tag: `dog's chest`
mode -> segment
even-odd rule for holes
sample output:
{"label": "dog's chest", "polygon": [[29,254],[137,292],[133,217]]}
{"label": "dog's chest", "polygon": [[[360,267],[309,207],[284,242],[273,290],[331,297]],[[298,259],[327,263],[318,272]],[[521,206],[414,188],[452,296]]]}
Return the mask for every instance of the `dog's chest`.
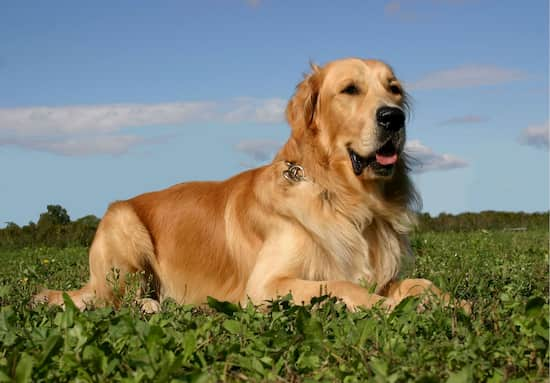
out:
{"label": "dog's chest", "polygon": [[302,278],[310,280],[345,280],[355,282],[362,280],[379,285],[387,283],[395,274],[398,268],[401,249],[399,237],[390,223],[377,220],[376,215],[360,197],[348,195],[346,199],[342,193],[330,192],[314,182],[302,181],[283,189],[283,198],[274,204],[275,210],[295,223],[295,232],[301,232],[306,239],[300,251]]}
{"label": "dog's chest", "polygon": [[303,273],[303,278],[311,280],[347,280],[355,283],[362,282],[373,284],[381,288],[397,275],[399,268],[401,256],[404,251],[402,238],[398,235],[385,224],[376,221],[362,229],[351,224],[348,226],[343,224],[331,226],[330,224],[317,227],[314,234],[310,233],[310,241],[304,252]]}
{"label": "dog's chest", "polygon": [[304,250],[304,261],[303,270],[305,279],[322,280],[346,280],[356,282],[360,280],[375,280],[369,257],[369,244],[363,233],[363,226],[350,218],[329,209],[324,211],[316,211],[320,216],[313,214],[302,218],[303,229],[309,238]]}

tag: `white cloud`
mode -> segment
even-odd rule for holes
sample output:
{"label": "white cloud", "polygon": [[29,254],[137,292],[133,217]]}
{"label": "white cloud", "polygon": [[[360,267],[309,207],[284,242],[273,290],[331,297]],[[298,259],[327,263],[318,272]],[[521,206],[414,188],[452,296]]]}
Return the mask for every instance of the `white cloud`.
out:
{"label": "white cloud", "polygon": [[549,149],[549,138],[550,124],[548,120],[544,123],[530,126],[524,129],[521,133],[518,141],[522,144],[532,146],[541,149]]}
{"label": "white cloud", "polygon": [[412,90],[443,89],[468,88],[480,86],[495,85],[523,79],[527,78],[527,74],[518,70],[498,67],[493,65],[466,65],[455,68],[433,72],[426,75],[418,80],[408,84],[407,89]]}
{"label": "white cloud", "polygon": [[0,140],[0,146],[6,146],[10,145],[38,151],[50,152],[67,156],[86,156],[100,154],[120,155],[126,153],[134,146],[148,142],[153,142],[156,140],[148,140],[142,137],[130,135],[105,135],[101,136],[58,137],[51,139],[38,138],[26,139],[14,139]]}
{"label": "white cloud", "polygon": [[387,3],[384,7],[384,12],[387,16],[396,17],[402,21],[411,22],[418,21],[419,17],[419,13],[411,10],[405,10],[402,4],[403,2],[399,0],[392,0]]}
{"label": "white cloud", "polygon": [[386,14],[396,14],[400,12],[401,10],[401,1],[397,0],[391,0],[393,1],[389,1],[384,7],[384,10]]}
{"label": "white cloud", "polygon": [[[384,8],[384,12],[387,16],[397,18],[402,21],[407,22],[419,22],[433,19],[437,15],[437,11],[441,11],[443,5],[452,6],[463,5],[474,0],[406,0],[408,1],[400,0],[392,0],[387,2]],[[426,5],[432,5],[428,9]]]}
{"label": "white cloud", "polygon": [[0,134],[19,137],[40,136],[50,136],[93,133],[99,134],[116,132],[124,128],[154,125],[166,125],[183,124],[197,121],[212,114],[214,103],[204,102],[190,102],[186,103],[144,104],[119,104],[49,107],[38,107],[8,108],[0,109]]}
{"label": "white cloud", "polygon": [[474,115],[465,115],[463,116],[459,116],[450,118],[446,120],[440,122],[439,125],[445,126],[449,125],[453,125],[474,124],[483,123],[489,121],[489,118],[484,116]]}
{"label": "white cloud", "polygon": [[245,141],[242,141],[235,146],[236,150],[243,153],[247,155],[257,162],[265,162],[271,160],[279,149],[282,147],[283,143],[279,141],[275,140],[249,140]]}
{"label": "white cloud", "polygon": [[449,154],[440,154],[436,153],[430,148],[421,143],[419,140],[412,140],[407,142],[405,150],[413,159],[413,167],[412,171],[416,173],[421,173],[430,171],[445,170],[449,170],[468,166],[468,163],[464,160]]}
{"label": "white cloud", "polygon": [[128,127],[137,127],[165,125],[184,125],[197,122],[266,123],[275,123],[283,121],[283,114],[286,101],[279,99],[263,99],[242,98],[234,100],[221,102],[185,102],[150,104],[117,104],[74,106],[48,107],[0,108],[0,134],[20,137],[31,136],[45,136],[90,133],[112,133]]}
{"label": "white cloud", "polygon": [[229,123],[251,123],[260,124],[279,123],[284,121],[284,109],[286,101],[276,98],[266,99],[240,98],[232,100],[217,102],[184,102],[149,104],[119,104],[43,107],[0,108],[0,145],[14,145],[22,148],[46,151],[63,155],[86,155],[106,153],[117,154],[126,152],[130,147],[150,142],[137,136],[119,134],[122,129],[155,126],[174,126],[181,127],[192,124],[212,122]]}
{"label": "white cloud", "polygon": [[241,98],[235,100],[225,107],[229,107],[229,111],[223,114],[222,118],[224,122],[232,123],[245,122],[253,122],[262,124],[277,123],[284,122],[284,112],[287,101],[285,100],[276,98],[266,99]]}

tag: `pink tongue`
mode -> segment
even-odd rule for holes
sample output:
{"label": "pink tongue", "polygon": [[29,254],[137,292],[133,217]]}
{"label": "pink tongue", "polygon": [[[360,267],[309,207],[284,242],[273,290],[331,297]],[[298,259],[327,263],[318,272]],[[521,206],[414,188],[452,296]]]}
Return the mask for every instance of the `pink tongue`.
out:
{"label": "pink tongue", "polygon": [[385,156],[380,154],[376,154],[376,160],[379,164],[384,165],[390,165],[396,163],[398,158],[397,154],[394,154],[390,156]]}

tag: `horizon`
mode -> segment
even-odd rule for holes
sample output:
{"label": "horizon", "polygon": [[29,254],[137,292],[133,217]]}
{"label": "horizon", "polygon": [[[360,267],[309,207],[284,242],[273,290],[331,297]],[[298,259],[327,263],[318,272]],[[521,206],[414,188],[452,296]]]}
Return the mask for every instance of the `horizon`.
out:
{"label": "horizon", "polygon": [[266,164],[291,131],[282,115],[287,102],[311,61],[320,64],[347,56],[379,58],[391,65],[413,100],[407,131],[407,151],[418,158],[421,165],[414,168],[412,177],[423,201],[423,210],[431,215],[489,211],[544,213],[549,211],[548,24],[548,1],[538,0],[519,5],[513,0],[396,0],[377,2],[351,1],[344,6],[330,3],[297,3],[290,6],[277,2],[256,0],[223,2],[180,3],[173,0],[151,5],[124,0],[114,4],[102,0],[92,4],[15,2],[4,5],[0,20],[0,154],[3,167],[0,227],[11,221],[21,226],[36,220],[48,205],[62,205],[71,217],[102,216],[109,203],[186,181],[226,179],[248,168]]}
{"label": "horizon", "polygon": [[[454,213],[449,213],[444,211],[437,214],[431,214],[426,211],[414,211],[419,215],[428,214],[432,218],[437,218],[437,217],[445,214],[453,216],[458,216],[464,214],[473,214],[494,213],[501,213],[506,214],[510,213],[515,214],[525,214],[529,215],[542,214],[550,214],[550,208],[549,210],[535,211],[528,212],[524,211],[517,211],[495,210],[468,211]],[[18,224],[12,221],[7,221],[0,225],[0,229],[6,228],[8,224],[12,224],[14,223],[20,227],[33,223],[36,224],[39,219],[41,214],[47,212],[47,206],[40,212],[36,220],[32,220],[24,224]],[[74,222],[80,219],[92,216],[96,218],[101,219],[102,217],[91,213],[78,217],[73,217],[69,214],[68,214],[71,222]],[[47,204],[50,205],[59,205],[57,204]],[[64,208],[61,204],[60,206]]]}

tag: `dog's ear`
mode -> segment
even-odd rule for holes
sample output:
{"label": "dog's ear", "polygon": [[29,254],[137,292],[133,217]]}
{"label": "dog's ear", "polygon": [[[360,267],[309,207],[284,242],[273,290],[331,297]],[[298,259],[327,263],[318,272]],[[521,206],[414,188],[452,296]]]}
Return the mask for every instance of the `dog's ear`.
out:
{"label": "dog's ear", "polygon": [[314,119],[315,112],[321,80],[321,68],[315,64],[310,63],[311,69],[311,73],[305,75],[304,80],[297,85],[295,93],[289,102],[286,109],[286,118],[294,133],[297,133],[303,131],[311,126]]}

